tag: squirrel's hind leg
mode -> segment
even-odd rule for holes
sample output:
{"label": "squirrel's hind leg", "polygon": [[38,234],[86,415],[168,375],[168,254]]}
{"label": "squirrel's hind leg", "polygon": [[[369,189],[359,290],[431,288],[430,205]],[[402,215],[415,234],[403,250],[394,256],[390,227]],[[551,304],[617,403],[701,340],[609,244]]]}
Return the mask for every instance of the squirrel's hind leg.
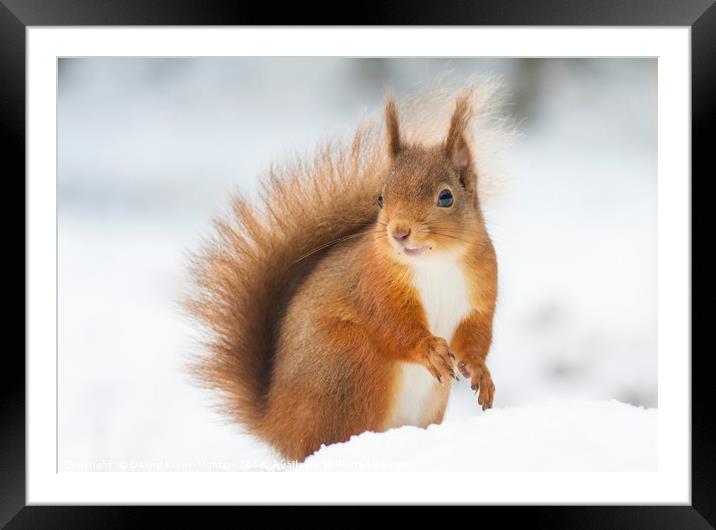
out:
{"label": "squirrel's hind leg", "polygon": [[276,357],[287,361],[284,367],[278,366],[274,373],[267,414],[262,431],[263,437],[270,443],[288,460],[301,462],[323,445],[347,441],[351,436],[367,431],[380,431],[384,430],[391,403],[395,370],[393,364],[376,346],[360,325],[345,321],[335,321],[313,329],[314,333],[289,336],[278,346],[284,350]]}

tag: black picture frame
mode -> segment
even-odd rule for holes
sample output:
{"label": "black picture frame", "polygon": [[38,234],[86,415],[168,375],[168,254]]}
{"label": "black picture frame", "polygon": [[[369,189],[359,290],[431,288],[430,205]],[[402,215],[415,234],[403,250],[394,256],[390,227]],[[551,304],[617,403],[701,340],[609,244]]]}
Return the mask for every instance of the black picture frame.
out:
{"label": "black picture frame", "polygon": [[[713,0],[521,0],[414,2],[364,2],[347,16],[322,4],[288,3],[281,5],[246,1],[218,2],[183,0],[0,0],[0,126],[5,177],[3,183],[6,199],[3,214],[5,226],[16,226],[17,218],[10,207],[24,198],[25,150],[25,31],[27,26],[143,25],[454,25],[685,26],[691,27],[692,139],[692,198],[705,200],[706,194],[693,193],[694,184],[712,178],[712,145],[716,120],[716,7]],[[502,525],[525,521],[536,527],[565,528],[713,528],[716,524],[716,414],[711,410],[714,395],[708,350],[692,348],[692,504],[688,506],[662,506],[480,507],[475,521],[476,525],[497,517]],[[111,507],[42,507],[25,505],[25,358],[19,347],[6,347],[0,369],[3,379],[0,430],[0,524],[8,524],[8,528],[92,528],[147,525],[150,515],[161,517],[164,522],[181,517],[183,523],[207,521],[205,510],[187,512],[187,508]],[[26,259],[10,258],[13,247],[5,245],[7,271],[27,267]],[[715,299],[712,286],[698,288],[699,298]],[[7,304],[8,319],[20,319],[20,311]],[[19,287],[19,270],[5,281]],[[692,278],[705,278],[694,266],[692,249]],[[694,323],[704,315],[692,310],[692,344]],[[291,508],[289,517],[304,511]],[[6,229],[6,238],[15,231]]]}

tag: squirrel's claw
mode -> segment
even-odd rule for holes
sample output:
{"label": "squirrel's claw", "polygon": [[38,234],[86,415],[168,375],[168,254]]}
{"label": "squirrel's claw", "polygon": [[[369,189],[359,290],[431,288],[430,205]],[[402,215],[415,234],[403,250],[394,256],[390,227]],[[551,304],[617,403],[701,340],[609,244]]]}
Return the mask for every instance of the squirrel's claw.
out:
{"label": "squirrel's claw", "polygon": [[458,362],[457,366],[462,375],[466,378],[470,378],[471,374],[470,370],[469,369],[466,364],[462,361],[461,361],[459,362]]}

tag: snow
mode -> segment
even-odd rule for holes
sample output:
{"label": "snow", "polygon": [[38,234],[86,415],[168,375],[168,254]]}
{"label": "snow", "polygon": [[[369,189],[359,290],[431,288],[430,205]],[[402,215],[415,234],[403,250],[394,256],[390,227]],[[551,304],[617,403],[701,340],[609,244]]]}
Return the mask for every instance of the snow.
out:
{"label": "snow", "polygon": [[[324,449],[310,461],[329,465],[332,459],[390,461],[394,446],[410,446],[413,469],[454,463],[451,447],[465,466],[517,465],[525,454],[547,458],[552,469],[604,468],[613,457],[610,469],[653,468],[657,396],[656,281],[656,60],[481,60],[449,61],[420,59],[362,62],[337,59],[224,59],[158,60],[97,58],[60,61],[58,164],[58,446],[60,470],[285,469],[270,448],[212,410],[213,396],[193,385],[184,370],[189,356],[198,353],[196,330],[177,305],[187,286],[186,256],[211,229],[211,216],[227,207],[227,193],[237,189],[254,196],[259,175],[271,160],[309,151],[332,131],[349,131],[364,111],[380,105],[387,85],[399,93],[409,87],[430,81],[448,64],[458,77],[479,70],[505,74],[508,96],[523,133],[502,158],[510,175],[504,195],[490,204],[485,216],[499,257],[500,287],[489,366],[497,388],[494,409],[482,415],[467,384],[455,385],[443,425],[423,431],[407,428],[380,434],[365,434],[348,443]],[[473,447],[484,447],[489,455],[475,462]],[[372,450],[383,444],[383,457]]]}
{"label": "snow", "polygon": [[383,433],[368,432],[352,437],[348,442],[324,446],[296,469],[302,471],[525,471],[656,471],[657,453],[656,435],[658,411],[621,403],[614,400],[602,402],[553,400],[539,404],[490,410],[479,416],[449,420],[425,429],[409,426],[393,429]]}

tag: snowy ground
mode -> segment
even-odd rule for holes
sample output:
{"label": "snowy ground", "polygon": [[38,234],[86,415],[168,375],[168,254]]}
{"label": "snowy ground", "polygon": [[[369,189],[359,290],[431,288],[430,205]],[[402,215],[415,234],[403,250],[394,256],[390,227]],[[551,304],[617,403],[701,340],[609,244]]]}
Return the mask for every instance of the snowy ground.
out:
{"label": "snowy ground", "polygon": [[554,401],[522,407],[494,409],[479,417],[455,419],[423,429],[408,426],[382,433],[363,433],[344,443],[326,446],[310,457],[297,469],[308,471],[392,470],[399,471],[423,470],[430,471],[652,471],[656,469],[657,447],[656,440],[657,410],[640,408],[614,401],[593,402],[579,401]]}
{"label": "snowy ground", "polygon": [[[386,83],[400,89],[429,80],[444,66],[438,61],[400,61],[366,64],[326,60],[235,61],[214,59],[186,63],[98,60],[61,66],[59,117],[59,453],[61,470],[275,469],[281,465],[269,449],[211,411],[211,396],[191,385],[183,369],[188,356],[196,352],[196,331],[177,306],[186,285],[186,255],[210,229],[209,216],[225,207],[227,190],[255,191],[257,176],[271,158],[307,150],[331,130],[349,130],[364,110],[380,104]],[[466,383],[454,389],[444,425],[426,430],[402,429],[380,435],[366,434],[346,444],[324,449],[308,463],[328,467],[332,460],[390,462],[398,447],[411,446],[407,463],[420,470],[464,461],[474,469],[548,466],[552,469],[648,469],[654,466],[656,408],[656,61],[543,61],[530,64],[526,78],[515,61],[452,62],[458,75],[478,68],[501,71],[516,99],[533,101],[528,112],[513,108],[524,132],[504,156],[511,177],[508,191],[488,208],[487,219],[500,262],[500,292],[490,364],[498,391],[494,410],[482,415]],[[450,449],[466,455],[439,461],[438,455]],[[478,446],[491,456],[470,459]],[[537,406],[554,397],[560,401]]]}

